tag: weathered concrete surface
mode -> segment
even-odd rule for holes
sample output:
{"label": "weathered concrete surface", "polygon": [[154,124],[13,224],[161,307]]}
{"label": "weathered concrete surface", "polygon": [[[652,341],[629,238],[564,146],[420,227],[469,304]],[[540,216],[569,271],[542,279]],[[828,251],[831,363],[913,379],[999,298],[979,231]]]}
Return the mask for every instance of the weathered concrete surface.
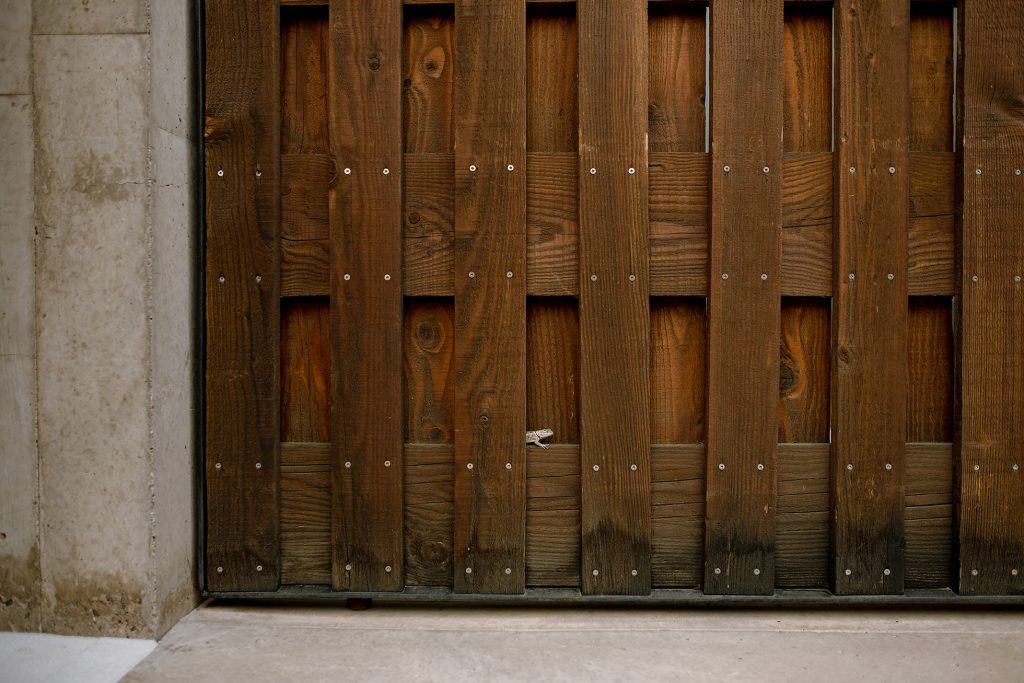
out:
{"label": "weathered concrete surface", "polygon": [[88,635],[149,635],[149,619],[143,607],[148,580],[150,495],[147,466],[148,430],[147,228],[148,214],[147,102],[148,98],[147,37],[134,35],[76,36],[35,36],[36,168],[39,423],[44,631]]}
{"label": "weathered concrete surface", "polygon": [[19,94],[28,94],[30,85],[29,71],[32,7],[31,0],[0,0],[0,75],[0,95]]}
{"label": "weathered concrete surface", "polygon": [[73,681],[77,683],[115,683],[156,647],[154,640],[132,640],[117,638],[92,638],[38,634],[0,634],[0,660],[3,664],[0,680],[22,683],[57,683],[61,681]]}
{"label": "weathered concrete surface", "polygon": [[199,609],[184,619],[160,642],[158,649],[122,680],[128,683],[199,680],[213,672],[223,681],[457,681],[831,681],[1019,681],[1024,670],[1024,619],[1014,613],[858,612],[691,612],[671,610],[507,610],[375,608],[367,612],[352,612],[343,608],[295,608],[217,607]]}
{"label": "weathered concrete surface", "polygon": [[[148,0],[33,0],[34,8],[34,31],[37,35],[142,33],[148,30]],[[155,5],[166,0],[154,0]]]}
{"label": "weathered concrete surface", "polygon": [[38,472],[35,427],[36,394],[34,265],[32,100],[29,95],[0,95],[0,392],[0,510],[0,630],[37,631],[40,624],[37,502]]}

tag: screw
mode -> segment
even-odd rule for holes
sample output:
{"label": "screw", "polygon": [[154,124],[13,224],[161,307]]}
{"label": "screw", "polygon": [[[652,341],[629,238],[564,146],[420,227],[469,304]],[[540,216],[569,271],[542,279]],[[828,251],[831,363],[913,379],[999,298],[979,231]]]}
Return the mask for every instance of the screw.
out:
{"label": "screw", "polygon": [[258,274],[255,278],[256,283],[258,284],[262,281],[262,277],[259,275]]}
{"label": "screw", "polygon": [[761,573],[759,568],[755,568],[753,571],[754,575],[757,576]]}
{"label": "screw", "polygon": [[635,172],[635,168],[631,167],[627,170],[630,175],[634,175],[636,171]]}
{"label": "screw", "polygon": [[512,569],[508,567],[506,567],[504,571],[506,575],[510,575],[512,573]]}
{"label": "screw", "polygon": [[595,569],[592,571],[592,575],[596,577],[597,576],[599,575],[599,570]]}
{"label": "screw", "polygon": [[721,573],[721,568],[717,567],[714,568],[714,572],[716,575],[720,575]]}
{"label": "screw", "polygon": [[511,271],[507,271],[506,276],[507,278],[511,279],[513,276],[513,272]]}
{"label": "screw", "polygon": [[218,462],[216,463],[215,464],[215,469],[220,470],[222,469],[222,463]]}
{"label": "screw", "polygon": [[592,280],[590,281],[596,282],[598,278],[599,277],[595,274],[591,274],[590,279]]}
{"label": "screw", "polygon": [[766,281],[768,279],[768,275],[766,273],[762,273],[761,275],[761,279],[762,281]]}
{"label": "screw", "polygon": [[466,466],[468,470],[472,470],[474,467],[473,463],[469,462],[471,463],[467,463],[467,466]]}
{"label": "screw", "polygon": [[855,273],[852,272],[848,274],[848,278],[850,281],[854,281],[856,276],[855,277]]}
{"label": "screw", "polygon": [[726,466],[725,465],[724,463],[719,463],[718,468],[720,471],[724,471]]}
{"label": "screw", "polygon": [[222,275],[218,277],[218,282],[222,284],[225,282],[225,277]]}
{"label": "screw", "polygon": [[590,170],[590,174],[592,175],[596,175],[597,171],[597,169],[592,167]]}
{"label": "screw", "polygon": [[635,577],[636,576],[638,575],[638,571],[636,569],[632,569],[631,571],[631,575]]}
{"label": "screw", "polygon": [[725,165],[722,170],[726,173],[728,173],[732,170],[731,169],[729,165]]}
{"label": "screw", "polygon": [[217,174],[219,177],[223,177],[224,175],[224,171],[223,169],[219,169],[217,172]]}
{"label": "screw", "polygon": [[468,274],[469,278],[473,279],[476,275],[474,271],[470,271]]}
{"label": "screw", "polygon": [[506,468],[507,470],[511,470],[512,468],[512,464],[513,463],[510,462],[506,463]]}
{"label": "screw", "polygon": [[349,273],[345,273],[343,277],[343,278],[345,281],[349,281],[351,279],[351,275]]}
{"label": "screw", "polygon": [[223,571],[224,571],[222,566],[218,566],[216,569],[217,573],[223,573]]}
{"label": "screw", "polygon": [[351,571],[352,569],[352,565],[350,564],[346,564],[345,567],[345,571]]}
{"label": "screw", "polygon": [[351,168],[347,167],[344,170],[344,174],[346,175],[350,175],[352,171],[351,172]]}
{"label": "screw", "polygon": [[891,471],[892,469],[892,465],[891,463],[887,463],[885,464],[885,468],[887,471]]}
{"label": "screw", "polygon": [[465,572],[468,576],[468,574],[472,574],[472,570],[473,571],[471,567],[466,567]]}
{"label": "screw", "polygon": [[729,274],[727,273],[723,273],[722,275],[722,279],[724,280],[728,280],[729,278]]}
{"label": "screw", "polygon": [[391,279],[391,275],[389,274],[385,274],[384,276],[384,280],[386,281],[390,281]]}
{"label": "screw", "polygon": [[391,573],[392,569],[393,568],[389,565],[386,565],[384,569],[386,573]]}
{"label": "screw", "polygon": [[258,564],[256,567],[256,571],[258,572],[262,572],[263,570],[263,566]]}
{"label": "screw", "polygon": [[352,465],[351,461],[346,461],[345,464],[344,464],[346,468],[350,469],[352,466]]}
{"label": "screw", "polygon": [[851,174],[855,174],[856,172],[856,167],[852,166],[850,167],[849,168],[849,173]]}
{"label": "screw", "polygon": [[762,463],[758,463],[757,465],[757,469],[758,471],[762,471],[764,470],[764,466]]}
{"label": "screw", "polygon": [[976,174],[980,176],[982,174],[982,170],[981,168],[977,168],[975,172]]}
{"label": "screw", "polygon": [[262,469],[262,465],[260,462],[256,462],[258,463],[255,463],[255,468],[258,470]]}
{"label": "screw", "polygon": [[514,165],[512,164],[508,164],[507,169],[510,172],[514,171]]}
{"label": "screw", "polygon": [[1019,169],[1015,169],[1015,175],[1017,176],[1021,176],[1022,172],[1021,169],[1017,168]]}
{"label": "screw", "polygon": [[971,277],[972,282],[976,283],[979,282],[979,278],[980,279],[978,275],[972,275],[972,279]]}
{"label": "screw", "polygon": [[887,278],[889,281],[893,281],[895,277],[894,273],[889,273],[887,274]]}
{"label": "screw", "polygon": [[477,171],[477,167],[475,164],[471,164],[469,167],[470,172],[476,173],[475,172]]}
{"label": "screw", "polygon": [[852,471],[853,469],[853,464],[848,464],[847,463],[846,468],[848,471]]}
{"label": "screw", "polygon": [[971,571],[971,575],[974,576],[978,576],[979,572],[977,569],[972,569]]}
{"label": "screw", "polygon": [[897,169],[893,166],[889,166],[889,170],[888,168],[890,174],[894,174],[896,170]]}
{"label": "screw", "polygon": [[262,174],[261,170],[257,170],[255,174],[257,178],[262,176]]}
{"label": "screw", "polygon": [[635,282],[636,280],[636,275],[634,274],[630,274],[629,277],[629,281],[631,282]]}
{"label": "screw", "polygon": [[389,175],[390,173],[390,169],[385,167],[382,172],[384,176],[385,175]]}
{"label": "screw", "polygon": [[770,168],[768,166],[764,166],[763,169],[763,173],[767,174],[770,172]]}
{"label": "screw", "polygon": [[848,568],[846,570],[845,568],[844,574],[847,576],[851,576],[852,574],[852,570]]}
{"label": "screw", "polygon": [[594,464],[596,465],[593,465],[593,471],[597,472],[598,471],[600,470],[600,466],[598,464]]}
{"label": "screw", "polygon": [[891,575],[891,571],[889,568],[885,568],[882,573],[886,576],[890,576]]}
{"label": "screw", "polygon": [[631,464],[630,466],[630,470],[633,471],[637,471],[638,467],[636,464]]}
{"label": "screw", "polygon": [[1011,575],[1014,576],[1018,576],[1018,569],[1015,568],[1011,570]]}
{"label": "screw", "polygon": [[1016,464],[1016,463],[1012,465],[1012,470],[1015,472],[1019,471],[1019,464]]}
{"label": "screw", "polygon": [[1014,278],[1013,277],[1015,283],[1020,283],[1021,281],[1021,276],[1019,275],[1015,275]]}
{"label": "screw", "polygon": [[386,467],[390,467],[391,465],[391,461],[389,460],[385,460],[384,462],[384,466]]}
{"label": "screw", "polygon": [[973,466],[973,471],[977,472],[980,471],[980,465],[976,464],[974,465]]}

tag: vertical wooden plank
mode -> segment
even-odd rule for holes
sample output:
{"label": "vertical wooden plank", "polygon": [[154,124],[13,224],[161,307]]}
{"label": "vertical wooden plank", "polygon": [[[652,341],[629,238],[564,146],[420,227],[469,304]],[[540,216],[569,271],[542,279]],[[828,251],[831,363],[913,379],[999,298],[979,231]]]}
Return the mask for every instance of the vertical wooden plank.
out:
{"label": "vertical wooden plank", "polygon": [[832,151],[832,7],[817,5],[804,6],[791,4],[785,8],[784,65],[784,152],[811,152]]}
{"label": "vertical wooden plank", "polygon": [[579,327],[577,305],[572,298],[531,298],[527,311],[527,426],[529,430],[550,429],[555,433],[544,443],[579,443],[578,395],[579,361]]}
{"label": "vertical wooden plank", "polygon": [[1019,220],[1024,210],[1024,119],[1021,108],[1024,61],[1024,15],[1019,5],[987,0],[971,0],[961,8],[963,48],[962,156],[963,212],[958,236],[962,255],[957,280],[958,312],[958,374],[959,437],[957,441],[959,493],[959,591],[965,595],[1024,593],[1024,384],[1024,239]]}
{"label": "vertical wooden plank", "polygon": [[403,31],[403,61],[404,151],[408,153],[451,153],[453,145],[453,123],[452,110],[455,60],[453,38],[452,7],[405,7],[405,21]]}
{"label": "vertical wooden plank", "polygon": [[277,2],[269,0],[208,0],[205,4],[206,73],[205,80],[206,274],[206,356],[205,379],[206,411],[206,589],[213,591],[275,591],[279,583],[278,461],[280,448],[279,407],[279,277],[278,238],[280,207],[279,155],[280,141],[280,100],[279,22]]}
{"label": "vertical wooden plank", "polygon": [[706,25],[704,6],[688,7],[672,3],[661,6],[654,4],[650,5],[648,26],[649,42],[649,88],[648,123],[650,152],[705,152]]}
{"label": "vertical wooden plank", "polygon": [[835,252],[834,359],[832,371],[833,495],[833,583],[836,594],[900,594],[904,584],[904,499],[903,470],[906,427],[907,291],[907,264],[906,255],[909,187],[908,114],[909,11],[907,2],[840,0],[836,6],[836,195]]}
{"label": "vertical wooden plank", "polygon": [[954,347],[951,300],[945,297],[910,297],[908,308],[907,442],[951,442],[953,438],[953,351]]}
{"label": "vertical wooden plank", "polygon": [[281,326],[281,442],[330,442],[330,406],[329,393],[331,358],[330,335],[330,307],[327,299],[310,297],[282,299]]}
{"label": "vertical wooden plank", "polygon": [[581,377],[582,589],[585,594],[647,594],[650,590],[651,525],[649,447],[650,442],[649,349],[650,343],[647,144],[648,50],[647,6],[645,0],[580,0],[578,4],[580,75],[580,283]]}
{"label": "vertical wooden plank", "polygon": [[916,151],[951,151],[953,147],[953,13],[950,5],[931,6],[912,3],[911,8],[910,43],[910,149]]}
{"label": "vertical wooden plank", "polygon": [[704,442],[707,375],[707,316],[705,298],[691,298],[659,297],[651,299],[651,438],[653,444],[695,444]]}
{"label": "vertical wooden plank", "polygon": [[524,0],[457,0],[455,11],[456,70],[455,75],[455,243],[455,335],[456,401],[455,424],[456,499],[454,589],[459,592],[492,593],[521,593],[525,588],[526,467],[525,463],[526,213],[526,83],[525,46],[526,20]]}
{"label": "vertical wooden plank", "polygon": [[710,260],[707,521],[704,591],[716,594],[771,594],[774,589],[774,550],[777,461],[777,419],[780,329],[783,127],[783,3],[778,0],[717,0],[711,4],[711,255]]}
{"label": "vertical wooden plank", "polygon": [[404,323],[403,349],[406,399],[405,422],[405,442],[410,443],[454,444],[453,416],[454,410],[454,368],[452,358],[454,346],[453,303],[450,298],[417,298],[407,300]]}
{"label": "vertical wooden plank", "polygon": [[828,299],[807,297],[795,298],[786,297],[782,300],[781,321],[781,352],[778,406],[778,442],[783,443],[829,443],[829,372],[830,336]]}
{"label": "vertical wooden plank", "polygon": [[402,8],[400,0],[332,0],[330,4],[329,97],[330,139],[338,173],[330,197],[330,271],[332,340],[336,347],[332,367],[332,513],[334,540],[332,583],[335,590],[399,590],[403,587],[402,488],[402,344],[403,307],[401,270],[402,104]]}
{"label": "vertical wooden plank", "polygon": [[527,148],[530,153],[551,152],[575,153],[577,149],[578,124],[577,69],[577,43],[575,11],[573,5],[550,5],[530,8],[527,26]]}

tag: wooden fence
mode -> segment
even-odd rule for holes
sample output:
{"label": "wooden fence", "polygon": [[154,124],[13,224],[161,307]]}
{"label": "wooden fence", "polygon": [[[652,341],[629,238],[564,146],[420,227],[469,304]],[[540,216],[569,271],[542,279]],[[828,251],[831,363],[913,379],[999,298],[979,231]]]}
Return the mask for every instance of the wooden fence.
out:
{"label": "wooden fence", "polygon": [[[963,596],[1024,594],[1024,252],[1024,8],[997,0],[947,2],[726,0],[692,1],[368,0],[205,0],[206,589],[214,594],[269,593],[300,585],[308,592],[379,593],[424,586],[471,594],[521,594],[538,586],[577,589],[584,595],[649,595],[653,589],[695,589],[710,594],[769,595],[784,588],[821,588],[840,596],[950,588]],[[546,447],[525,444],[525,433],[551,428]]]}

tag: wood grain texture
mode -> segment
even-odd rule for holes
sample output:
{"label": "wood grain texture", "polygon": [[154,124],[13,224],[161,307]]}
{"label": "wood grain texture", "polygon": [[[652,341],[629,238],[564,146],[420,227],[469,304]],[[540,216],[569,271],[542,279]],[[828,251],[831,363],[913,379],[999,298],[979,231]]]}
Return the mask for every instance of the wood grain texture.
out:
{"label": "wood grain texture", "polygon": [[407,443],[454,444],[454,423],[455,380],[452,359],[455,344],[454,325],[454,304],[450,299],[430,298],[407,299],[404,322],[403,349],[406,400],[405,417],[405,439]]}
{"label": "wood grain texture", "polygon": [[778,413],[778,443],[829,443],[830,310],[830,301],[823,298],[784,298],[782,302]]}
{"label": "wood grain texture", "polygon": [[577,45],[576,16],[571,6],[544,6],[530,9],[527,19],[526,39],[527,91],[527,150],[532,153],[545,152],[577,153],[578,140]]}
{"label": "wood grain texture", "polygon": [[204,140],[206,265],[204,276],[206,340],[205,366],[206,588],[213,591],[276,591],[280,580],[277,470],[280,438],[279,258],[280,174],[280,30],[277,4],[268,0],[234,2],[211,0],[205,4],[205,117]]}
{"label": "wood grain texture", "polygon": [[649,466],[650,416],[648,194],[647,134],[648,68],[647,6],[645,0],[582,0],[578,3],[580,76],[580,332],[582,507],[582,593],[647,595],[650,591],[650,477]]}
{"label": "wood grain texture", "polygon": [[953,565],[952,552],[955,538],[953,509],[954,493],[953,479],[954,472],[952,443],[908,443],[906,449],[905,478],[905,518],[906,532],[905,581],[907,588],[947,588],[953,585],[951,571]]}
{"label": "wood grain texture", "polygon": [[811,6],[789,5],[785,11],[784,40],[784,148],[786,152],[830,152],[832,148],[832,14],[829,5]]}
{"label": "wood grain texture", "polygon": [[454,589],[458,592],[489,593],[519,593],[525,590],[526,472],[524,435],[526,430],[526,18],[524,0],[479,0],[456,3],[455,158],[455,276],[456,468],[455,491],[456,500]]}
{"label": "wood grain texture", "polygon": [[766,0],[720,0],[711,6],[711,239],[709,274],[709,341],[707,523],[704,592],[714,594],[771,594],[774,589],[774,567],[780,319],[783,161],[783,88],[784,20],[782,3]]}
{"label": "wood grain texture", "polygon": [[649,37],[649,88],[648,123],[650,151],[654,153],[663,152],[705,152],[706,111],[705,104],[706,70],[706,21],[704,8],[675,5],[655,6],[649,9],[648,27]]}
{"label": "wood grain texture", "polygon": [[780,588],[825,588],[828,584],[829,548],[830,486],[829,469],[830,449],[827,443],[809,444],[779,444],[778,504],[776,518],[776,586]]}
{"label": "wood grain texture", "polygon": [[1024,27],[1020,8],[988,0],[974,0],[961,9],[963,88],[962,117],[963,144],[962,157],[963,212],[957,235],[961,254],[957,276],[957,394],[958,416],[957,470],[959,486],[959,590],[964,595],[1024,593],[1024,374],[1024,284],[1015,278],[1024,276],[1024,237],[1019,226],[1024,207],[1024,176],[1017,175],[1024,152],[1024,116],[1021,112]]}
{"label": "wood grain texture", "polygon": [[330,442],[330,401],[329,394],[331,359],[329,300],[322,298],[283,299],[281,317],[281,442]]}
{"label": "wood grain texture", "polygon": [[406,584],[410,586],[451,586],[453,582],[455,504],[454,495],[455,466],[454,446],[446,444],[406,444],[405,449],[404,472],[404,504],[405,570]]}
{"label": "wood grain texture", "polygon": [[333,356],[331,426],[332,439],[334,552],[331,584],[335,590],[401,591],[403,584],[402,405],[402,334],[403,330],[401,189],[402,139],[402,10],[400,0],[335,0],[330,4],[329,101],[331,147],[338,166],[352,171],[338,173],[330,192],[330,270],[332,339],[338,351]]}
{"label": "wood grain texture", "polygon": [[850,0],[836,3],[836,215],[832,390],[834,545],[833,590],[838,594],[900,594],[904,585],[904,546],[903,459],[906,430],[907,326],[907,241],[909,178],[908,81],[909,19],[907,3],[875,2],[866,5]]}
{"label": "wood grain texture", "polygon": [[527,426],[529,430],[550,429],[555,432],[545,443],[579,443],[579,331],[578,308],[576,301],[570,298],[536,298],[528,301],[527,316]]}
{"label": "wood grain texture", "polygon": [[954,348],[952,310],[952,300],[942,297],[911,297],[909,301],[908,328],[907,442],[951,442],[953,438],[953,359]]}
{"label": "wood grain texture", "polygon": [[[953,62],[953,12],[950,6],[938,6],[934,7],[912,4],[910,30],[910,149],[924,151],[953,151],[953,95],[954,85]],[[951,194],[954,187],[950,185]]]}
{"label": "wood grain texture", "polygon": [[[329,125],[327,112],[328,66],[328,25],[326,8],[288,8],[281,13],[281,31],[280,46],[282,62],[281,77],[281,136],[280,141],[282,154],[328,154],[330,150]],[[282,181],[287,182],[287,176],[282,169]]]}
{"label": "wood grain texture", "polygon": [[453,149],[453,100],[455,56],[453,39],[454,23],[451,8],[426,7],[406,9],[403,31],[403,77],[402,85],[404,112],[404,152],[409,153],[451,153]]}
{"label": "wood grain texture", "polygon": [[652,445],[650,457],[651,465],[651,563],[652,585],[658,588],[669,587],[698,588],[702,585],[704,548],[706,449],[703,444],[682,444],[678,445]]}
{"label": "wood grain texture", "polygon": [[529,154],[527,162],[527,290],[529,295],[574,296],[579,293],[579,222],[577,153]]}
{"label": "wood grain texture", "polygon": [[706,300],[702,298],[680,298],[658,297],[651,300],[651,444],[695,444],[705,442],[705,433],[707,370],[707,321]]}
{"label": "wood grain texture", "polygon": [[580,447],[573,444],[555,444],[544,450],[533,446],[527,448],[527,522],[526,581],[528,586],[576,587],[580,586],[580,523]]}

